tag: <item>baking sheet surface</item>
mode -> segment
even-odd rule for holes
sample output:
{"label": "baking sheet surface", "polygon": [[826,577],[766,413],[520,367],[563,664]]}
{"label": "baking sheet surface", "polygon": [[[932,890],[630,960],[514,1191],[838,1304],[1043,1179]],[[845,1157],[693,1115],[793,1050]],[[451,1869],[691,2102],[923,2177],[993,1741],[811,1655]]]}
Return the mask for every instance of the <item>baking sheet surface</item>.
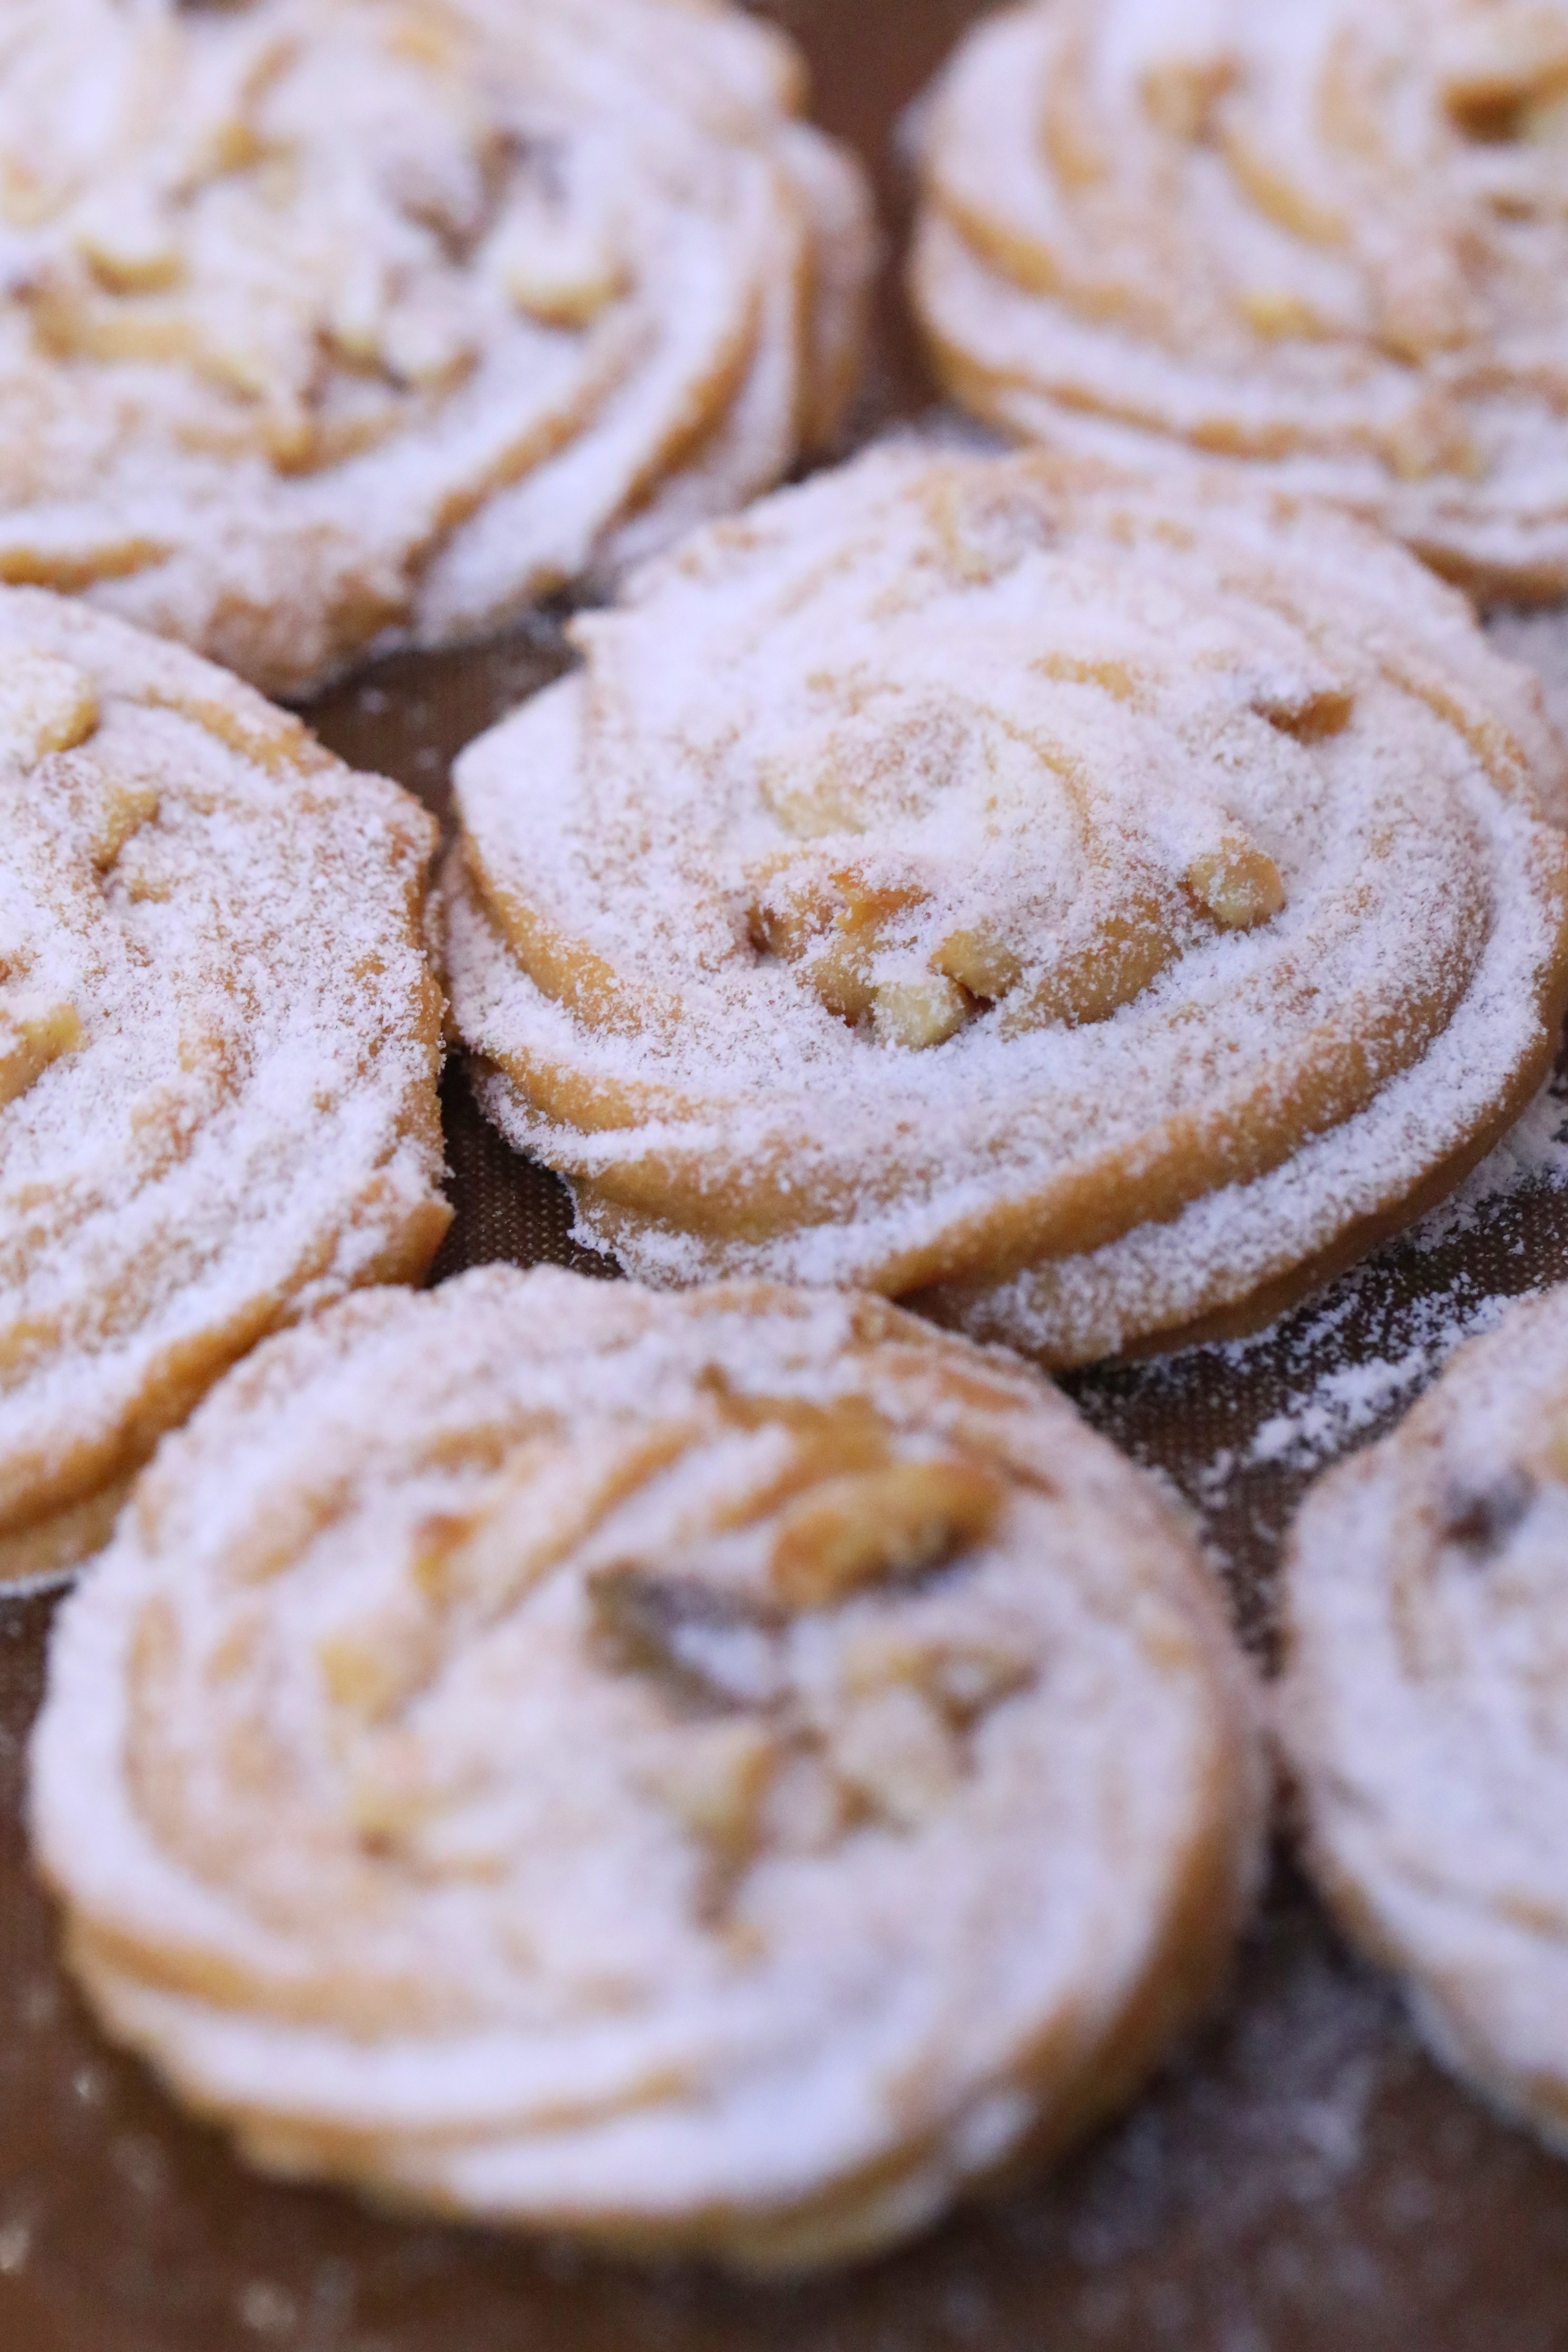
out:
{"label": "baking sheet surface", "polygon": [[[51,1599],[0,1601],[0,2347],[6,2352],[1558,2352],[1568,2344],[1568,2171],[1448,2084],[1416,2049],[1391,1989],[1344,1953],[1285,1862],[1241,1957],[1233,2000],[1130,2115],[1054,2176],[847,2280],[754,2292],[688,2273],[637,2274],[500,2237],[388,2221],[340,2196],[257,2180],[94,2033],[58,1969],[54,1919],[27,1874],[20,1816],[24,1742],[39,1696]],[[1568,1099],[1547,1098],[1462,1201],[1255,1343],[1078,1376],[1068,1384],[1098,1425],[1173,1480],[1202,1512],[1248,1642],[1268,1655],[1270,1584],[1282,1525],[1312,1471],[1395,1417],[1458,1339],[1532,1284],[1568,1278]],[[505,644],[442,658],[396,657],[336,690],[310,715],[343,756],[395,775],[439,809],[455,750],[566,663],[558,616],[547,615]],[[975,6],[963,0],[786,0],[773,8],[811,55],[821,121],[856,140],[878,170],[892,233],[907,202],[894,126]],[[498,1258],[605,1266],[573,1245],[565,1195],[490,1133],[454,1070],[445,1087],[457,1221],[437,1274]],[[855,425],[864,439],[929,398],[889,274],[876,356]]]}

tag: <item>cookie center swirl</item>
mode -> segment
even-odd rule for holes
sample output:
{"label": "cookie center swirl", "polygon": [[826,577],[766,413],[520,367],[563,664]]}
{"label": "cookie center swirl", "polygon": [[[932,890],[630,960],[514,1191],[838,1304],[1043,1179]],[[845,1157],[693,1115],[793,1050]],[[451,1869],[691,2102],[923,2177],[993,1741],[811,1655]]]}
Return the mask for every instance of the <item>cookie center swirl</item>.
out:
{"label": "cookie center swirl", "polygon": [[[463,381],[510,318],[570,338],[591,327],[632,285],[634,247],[582,138],[542,100],[535,120],[474,67],[479,33],[453,12],[418,4],[321,11],[128,9],[79,3],[38,11],[0,94],[0,211],[11,268],[38,350],[55,359],[184,368],[204,390],[175,430],[236,456],[247,447],[289,470],[310,471],[372,445]],[[538,27],[542,86],[549,81],[553,34]]]}
{"label": "cookie center swirl", "polygon": [[[881,458],[709,534],[650,579],[629,609],[578,623],[587,667],[468,752],[458,771],[465,875],[454,972],[468,1034],[525,1095],[552,1150],[613,1216],[647,1211],[743,1244],[847,1217],[888,1223],[855,1271],[893,1286],[1093,1249],[1218,1187],[1252,1181],[1362,1111],[1429,1052],[1473,987],[1494,932],[1494,824],[1530,824],[1525,752],[1392,621],[1386,590],[1358,587],[1364,542],[1322,519],[1251,508],[1215,488],[1187,499],[1046,458],[942,462]],[[1444,592],[1410,574],[1447,643],[1455,634]]]}
{"label": "cookie center swirl", "polygon": [[[329,1944],[366,1932],[401,1888],[482,1907],[495,1933],[527,1916],[528,1952],[508,1946],[509,2001],[596,2003],[595,1979],[616,1977],[622,2000],[657,1998],[658,1985],[573,1918],[604,1842],[647,1882],[673,1935],[746,1957],[744,1917],[758,1880],[781,1865],[836,1866],[848,1840],[947,1836],[995,1765],[996,1743],[1052,1664],[1034,1560],[1062,1503],[1054,1485],[1008,1453],[1007,1424],[1023,1394],[933,1365],[928,1341],[846,1353],[838,1388],[784,1359],[739,1376],[735,1347],[706,1359],[677,1329],[684,1365],[655,1407],[634,1402],[642,1368],[603,1357],[595,1378],[548,1365],[460,1427],[431,1424],[400,1455],[401,1501],[375,1536],[364,1492],[318,1447],[279,1512],[241,1511],[215,1538],[215,1607],[206,1622],[176,1629],[165,1595],[150,1597],[139,1619],[126,1761],[137,1802],[187,1865],[230,1886],[269,1927],[289,1934],[321,1921],[324,1889],[333,1888]],[[184,1765],[185,1731],[221,1709],[228,1725],[217,1789]],[[272,1832],[238,1843],[217,1827],[223,1803],[270,1811]],[[155,1542],[171,1499],[153,1488],[142,1524]],[[315,1727],[303,1752],[284,1733],[301,1702]],[[300,1836],[317,1857],[308,1885],[293,1869]],[[419,1994],[388,1980],[377,1995],[399,2009]]]}

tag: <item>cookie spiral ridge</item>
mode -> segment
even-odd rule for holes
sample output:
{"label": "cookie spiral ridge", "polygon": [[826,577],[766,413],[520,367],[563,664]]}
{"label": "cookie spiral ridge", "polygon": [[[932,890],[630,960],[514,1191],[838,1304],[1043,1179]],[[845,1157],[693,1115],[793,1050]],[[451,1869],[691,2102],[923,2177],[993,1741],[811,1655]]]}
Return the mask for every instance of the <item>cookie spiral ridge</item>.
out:
{"label": "cookie spiral ridge", "polygon": [[1285,1593],[1289,1652],[1279,1718],[1299,1790],[1310,1864],[1352,1935],[1406,1980],[1422,2030],[1444,2062],[1568,2153],[1568,1837],[1563,1805],[1564,1583],[1568,1580],[1568,1295],[1560,1289],[1511,1307],[1496,1330],[1466,1345],[1394,1433],[1320,1480],[1301,1509],[1287,1553]]}
{"label": "cookie spiral ridge", "polygon": [[107,1555],[64,1614],[32,1760],[31,1820],[40,1862],[68,1906],[68,1958],[103,2021],[270,2169],[354,2182],[395,2201],[777,2271],[844,2260],[909,2233],[1000,2165],[1055,2148],[1123,2097],[1212,1990],[1257,1885],[1264,1789],[1247,1677],[1189,1533],[1161,1496],[1037,1377],[874,1301],[752,1286],[664,1297],[548,1269],[487,1268],[424,1294],[365,1294],[258,1350],[159,1454]]}
{"label": "cookie spiral ridge", "polygon": [[803,77],[784,38],[710,0],[248,0],[239,6],[183,10],[171,0],[23,0],[8,8],[0,66],[0,579],[84,592],[130,619],[187,641],[274,692],[297,692],[388,635],[430,644],[489,628],[536,596],[743,500],[831,432],[854,379],[872,242],[867,194],[849,159],[795,118]]}
{"label": "cookie spiral ridge", "polygon": [[0,1578],[67,1567],[103,1539],[125,1479],[225,1367],[269,1328],[360,1282],[418,1277],[447,1223],[437,1088],[442,1006],[421,936],[431,820],[395,785],[343,769],[295,721],[199,658],[41,591],[0,591]]}
{"label": "cookie spiral ridge", "polygon": [[1568,7],[1526,0],[1042,0],[1002,13],[970,34],[935,91],[922,131],[925,202],[911,282],[939,365],[959,399],[1008,429],[1127,458],[1200,453],[1239,460],[1285,488],[1335,498],[1392,529],[1451,576],[1480,593],[1555,599],[1568,585]]}
{"label": "cookie spiral ridge", "polygon": [[1329,513],[1254,499],[1213,478],[1184,488],[1045,455],[990,460],[879,453],[709,531],[645,577],[622,609],[576,625],[585,665],[469,749],[456,769],[462,839],[447,887],[449,985],[487,1106],[514,1141],[570,1178],[584,1230],[647,1280],[748,1273],[874,1286],[1070,1362],[1220,1314],[1262,1314],[1280,1284],[1319,1276],[1483,1149],[1545,1077],[1567,981],[1561,756],[1529,677],[1489,653],[1461,601],[1397,548]]}

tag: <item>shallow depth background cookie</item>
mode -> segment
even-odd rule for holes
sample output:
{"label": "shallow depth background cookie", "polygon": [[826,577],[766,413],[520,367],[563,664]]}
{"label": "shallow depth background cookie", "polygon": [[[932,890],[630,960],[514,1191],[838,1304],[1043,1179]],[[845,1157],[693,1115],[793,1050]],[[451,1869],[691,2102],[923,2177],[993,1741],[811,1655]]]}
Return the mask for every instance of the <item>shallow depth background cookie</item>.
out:
{"label": "shallow depth background cookie", "polygon": [[1568,1292],[1558,1290],[1512,1307],[1497,1331],[1467,1346],[1394,1434],[1320,1481],[1293,1531],[1287,1572],[1289,1662],[1280,1717],[1300,1790],[1310,1864],[1352,1934],[1408,1980],[1418,2022],[1441,2058],[1568,2153],[1568,1819],[1563,1801],[1563,1694],[1568,1676]]}
{"label": "shallow depth background cookie", "polygon": [[1332,514],[1257,499],[1222,480],[1152,483],[1060,457],[937,457],[880,453],[707,532],[641,580],[622,609],[576,625],[586,664],[467,751],[455,771],[462,846],[448,873],[448,961],[457,1022],[481,1063],[480,1098],[510,1139],[573,1181],[582,1230],[642,1277],[668,1283],[735,1273],[868,1285],[1069,1363],[1209,1321],[1258,1322],[1451,1182],[1523,1108],[1548,1071],[1567,983],[1561,753],[1529,676],[1489,653],[1461,599],[1393,544]]}
{"label": "shallow depth background cookie", "polygon": [[745,499],[831,433],[855,377],[873,236],[858,167],[795,117],[803,78],[780,36],[710,0],[259,0],[237,6],[180,9],[169,0],[13,0],[0,79],[0,578],[72,590],[213,655],[273,692],[297,692],[387,632],[433,643],[491,627],[534,597]]}
{"label": "shallow depth background cookie", "polygon": [[392,2200],[777,2270],[847,2258],[908,2233],[999,2166],[1056,2147],[1125,2095],[1212,1990],[1256,1884],[1264,1789],[1247,1676],[1184,1522],[1039,1379],[871,1300],[753,1286],[668,1297],[557,1272],[492,1268],[426,1293],[365,1295],[258,1350],[158,1454],[108,1552],[62,1618],[33,1759],[32,1817],[41,1863],[67,1905],[70,1960],[101,2019],[267,2167],[355,2182]]}
{"label": "shallow depth background cookie", "polygon": [[910,280],[939,369],[958,398],[1007,429],[1105,454],[1173,462],[1184,451],[1235,457],[1282,487],[1334,497],[1393,529],[1450,575],[1485,594],[1561,597],[1568,581],[1568,6],[1469,0],[1043,0],[1006,10],[971,33],[938,85],[922,123],[925,204]]}
{"label": "shallow depth background cookie", "polygon": [[67,1567],[103,1540],[125,1478],[226,1365],[267,1330],[359,1283],[418,1277],[447,1223],[437,1093],[442,1003],[422,945],[423,898],[435,827],[393,784],[344,769],[301,726],[207,664],[79,604],[16,590],[0,592],[0,1580]]}

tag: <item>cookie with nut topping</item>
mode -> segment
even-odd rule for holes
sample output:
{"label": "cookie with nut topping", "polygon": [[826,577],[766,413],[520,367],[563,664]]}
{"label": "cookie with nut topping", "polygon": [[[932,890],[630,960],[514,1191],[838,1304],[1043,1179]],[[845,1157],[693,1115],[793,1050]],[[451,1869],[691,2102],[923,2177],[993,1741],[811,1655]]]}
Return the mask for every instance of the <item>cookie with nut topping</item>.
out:
{"label": "cookie with nut topping", "polygon": [[1562,1692],[1568,1671],[1568,1291],[1559,1289],[1511,1306],[1496,1329],[1467,1344],[1393,1434],[1321,1477],[1303,1506],[1290,1538],[1286,1570],[1287,1664],[1279,1717],[1298,1789],[1309,1864],[1351,1935],[1405,1980],[1419,2029],[1439,2058],[1488,2098],[1568,2154],[1568,1825],[1557,1801],[1563,1768]]}
{"label": "cookie with nut topping", "polygon": [[159,1453],[105,1558],[60,1619],[32,1759],[31,1821],[38,1860],[67,1906],[68,1959],[101,2021],[268,2169],[347,2182],[396,2203],[776,2273],[853,2259],[913,2231],[999,2170],[1055,2149],[1126,2097],[1214,1989],[1257,1884],[1264,1793],[1248,1679],[1184,1518],[1035,1374],[870,1298],[742,1285],[669,1297],[550,1270],[493,1267],[423,1294],[364,1294],[257,1351]]}
{"label": "cookie with nut topping", "polygon": [[0,1582],[68,1569],[105,1539],[130,1476],[217,1375],[267,1331],[362,1283],[418,1278],[447,1223],[437,1094],[442,1003],[422,937],[433,824],[417,804],[387,781],[350,772],[289,717],[205,661],[79,604],[30,590],[0,590]]}
{"label": "cookie with nut topping", "polygon": [[871,1286],[1060,1364],[1262,1322],[1458,1180],[1546,1078],[1568,988],[1563,758],[1530,677],[1490,653],[1462,601],[1395,545],[1329,511],[1260,499],[1216,476],[1181,486],[1045,453],[994,458],[877,452],[708,531],[644,575],[620,608],[575,625],[584,665],[468,750],[455,771],[462,836],[447,885],[449,983],[485,1106],[512,1141],[569,1179],[583,1234],[654,1283],[742,1275]]}
{"label": "cookie with nut topping", "polygon": [[786,40],[719,0],[270,0],[183,9],[172,0],[26,0],[9,8],[0,80],[0,579],[81,593],[135,623],[183,639],[274,693],[300,694],[375,643],[441,643],[490,630],[542,594],[582,581],[765,488],[833,432],[857,373],[873,241],[866,187],[847,156],[797,119],[805,90],[797,57]]}
{"label": "cookie with nut topping", "polygon": [[1486,597],[1557,600],[1568,593],[1568,8],[1525,0],[1026,0],[972,29],[937,84],[922,120],[923,201],[910,283],[937,369],[962,403],[1007,432],[1128,463],[1226,462],[1292,494],[1330,497],[1395,532],[1450,577]]}

